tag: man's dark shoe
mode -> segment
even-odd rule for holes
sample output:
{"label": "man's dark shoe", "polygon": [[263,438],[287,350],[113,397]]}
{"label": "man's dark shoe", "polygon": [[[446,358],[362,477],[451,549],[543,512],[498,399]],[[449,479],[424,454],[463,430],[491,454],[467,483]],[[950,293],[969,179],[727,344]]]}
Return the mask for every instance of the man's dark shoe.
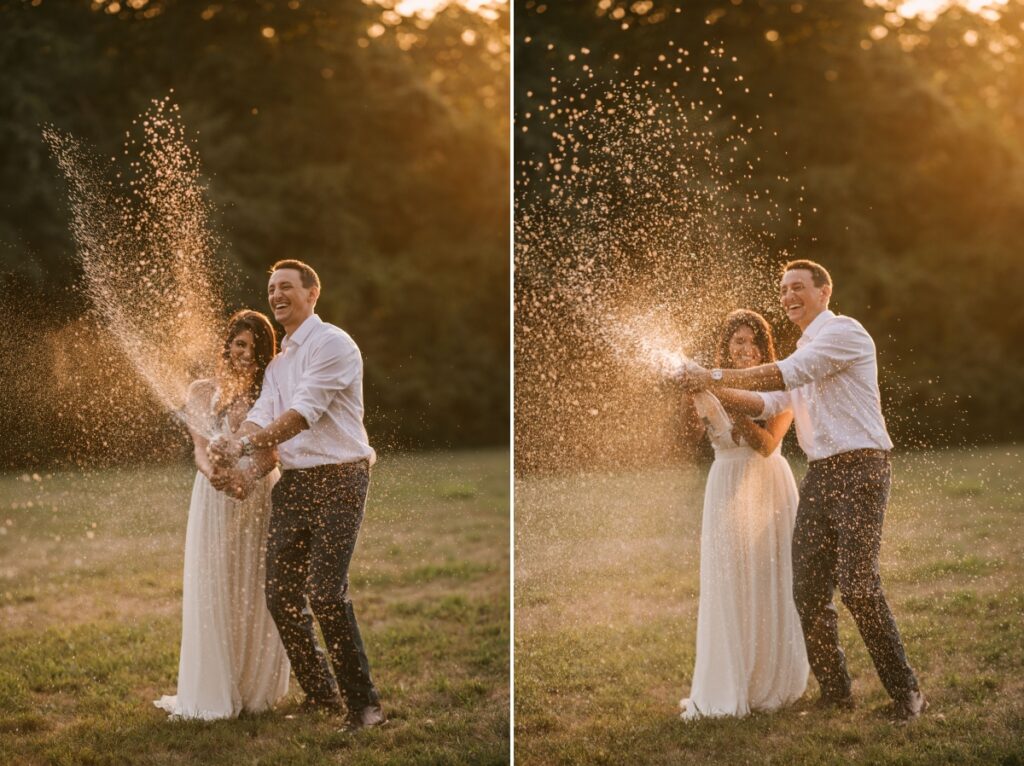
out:
{"label": "man's dark shoe", "polygon": [[906,724],[920,717],[929,707],[928,701],[920,691],[916,690],[911,692],[905,699],[894,702],[891,713],[891,717],[894,723],[901,724]]}
{"label": "man's dark shoe", "polygon": [[335,715],[340,714],[345,710],[340,698],[334,698],[320,699],[307,696],[300,705],[300,710],[302,713],[315,714],[326,714]]}
{"label": "man's dark shoe", "polygon": [[369,705],[359,710],[351,711],[347,717],[346,724],[344,731],[351,733],[365,728],[381,726],[387,723],[388,719],[384,714],[380,705]]}
{"label": "man's dark shoe", "polygon": [[851,710],[855,708],[855,701],[852,692],[842,697],[838,697],[822,694],[814,704],[814,708],[818,710]]}

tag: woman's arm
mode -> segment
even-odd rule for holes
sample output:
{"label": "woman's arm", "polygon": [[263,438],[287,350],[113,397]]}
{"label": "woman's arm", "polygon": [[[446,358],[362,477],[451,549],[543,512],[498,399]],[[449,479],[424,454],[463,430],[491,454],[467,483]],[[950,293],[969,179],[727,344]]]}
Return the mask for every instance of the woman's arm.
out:
{"label": "woman's arm", "polygon": [[776,448],[790,426],[793,419],[792,411],[787,410],[768,420],[764,427],[757,424],[746,415],[738,414],[734,415],[734,430],[744,437],[748,445],[762,455],[768,457]]}
{"label": "woman's arm", "polygon": [[724,388],[715,390],[714,393],[730,415],[740,414],[755,417],[760,415],[764,410],[764,402],[759,394],[748,391]]}
{"label": "woman's arm", "polygon": [[198,471],[208,478],[212,478],[215,470],[210,460],[207,451],[208,441],[190,428],[189,429],[194,445],[194,458]]}
{"label": "woman's arm", "polygon": [[[213,382],[208,380],[200,380],[194,382],[189,389],[186,409],[187,413],[204,413],[209,411],[211,401],[214,388]],[[198,470],[209,479],[213,476],[215,470],[208,453],[208,440],[194,429],[191,424],[186,424],[191,438],[194,444],[194,459]]]}

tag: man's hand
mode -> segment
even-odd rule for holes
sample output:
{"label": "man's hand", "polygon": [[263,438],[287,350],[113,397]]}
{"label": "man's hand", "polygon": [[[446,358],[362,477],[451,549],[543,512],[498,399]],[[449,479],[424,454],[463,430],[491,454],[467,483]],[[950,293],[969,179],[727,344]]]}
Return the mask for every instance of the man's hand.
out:
{"label": "man's hand", "polygon": [[695,362],[686,362],[672,377],[679,382],[683,389],[689,393],[695,393],[709,388],[712,382],[710,371]]}
{"label": "man's hand", "polygon": [[240,441],[229,435],[222,435],[211,441],[208,447],[208,455],[211,461],[215,466],[220,467],[229,468],[235,464],[241,455],[242,449]]}

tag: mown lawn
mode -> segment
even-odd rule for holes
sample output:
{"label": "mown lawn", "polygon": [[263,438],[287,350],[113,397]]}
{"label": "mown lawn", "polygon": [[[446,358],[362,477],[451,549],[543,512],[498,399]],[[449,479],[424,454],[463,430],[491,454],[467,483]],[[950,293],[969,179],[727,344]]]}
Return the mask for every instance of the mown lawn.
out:
{"label": "mown lawn", "polygon": [[[694,659],[699,570],[700,517],[705,469],[693,468],[565,477],[525,477],[516,481],[515,754],[517,764],[816,764],[820,763],[907,764],[1024,764],[1024,448],[1005,447],[899,455],[894,460],[894,491],[883,538],[882,573],[884,587],[932,710],[910,727],[893,727],[882,714],[887,698],[849,614],[840,604],[840,623],[858,704],[854,711],[823,713],[810,709],[818,687],[812,679],[804,699],[788,710],[736,720],[679,721],[677,702],[688,690]],[[805,468],[794,460],[798,481]]]}
{"label": "mown lawn", "polygon": [[508,453],[497,450],[384,456],[374,470],[366,517],[351,572],[352,592],[376,682],[392,723],[354,736],[339,733],[340,719],[297,714],[301,692],[293,679],[289,698],[274,712],[216,723],[170,722],[150,701],[175,690],[180,632],[181,573],[185,525],[193,471],[185,465],[95,472],[0,476],[0,764],[495,764],[508,762],[509,686]]}

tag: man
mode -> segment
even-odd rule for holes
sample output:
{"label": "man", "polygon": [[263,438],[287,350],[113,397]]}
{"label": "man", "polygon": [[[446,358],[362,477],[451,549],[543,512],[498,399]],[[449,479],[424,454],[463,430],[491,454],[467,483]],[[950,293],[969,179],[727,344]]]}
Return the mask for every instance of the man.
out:
{"label": "man", "polygon": [[771,417],[790,406],[794,413],[798,440],[810,463],[802,484],[792,546],[794,594],[812,670],[820,684],[822,706],[852,707],[851,682],[839,640],[833,594],[838,583],[842,599],[852,614],[886,690],[894,701],[894,715],[900,722],[915,719],[928,707],[907,660],[899,633],[881,588],[878,563],[883,518],[892,481],[889,454],[892,446],[881,411],[875,345],[860,323],[827,310],[832,290],[831,276],[819,263],[799,259],[784,265],[779,294],[786,316],[804,332],[794,353],[780,362],[739,370],[708,370],[692,364],[679,375],[688,390],[712,389],[727,408],[756,417]]}
{"label": "man", "polygon": [[[281,260],[272,266],[267,295],[275,319],[285,330],[280,352],[266,368],[262,391],[239,431],[241,438],[221,437],[211,444],[211,451],[221,462],[232,463],[242,455],[277,446],[283,473],[273,491],[267,554],[266,591],[268,605],[306,698],[303,707],[312,710],[340,711],[343,693],[348,711],[348,730],[385,723],[348,592],[348,571],[364,509],[371,464],[376,460],[363,425],[362,361],[359,349],[347,333],[321,320],[313,311],[320,292],[320,280],[312,268],[299,260]],[[335,676],[316,640],[312,618],[305,606],[307,597],[324,635]]]}

